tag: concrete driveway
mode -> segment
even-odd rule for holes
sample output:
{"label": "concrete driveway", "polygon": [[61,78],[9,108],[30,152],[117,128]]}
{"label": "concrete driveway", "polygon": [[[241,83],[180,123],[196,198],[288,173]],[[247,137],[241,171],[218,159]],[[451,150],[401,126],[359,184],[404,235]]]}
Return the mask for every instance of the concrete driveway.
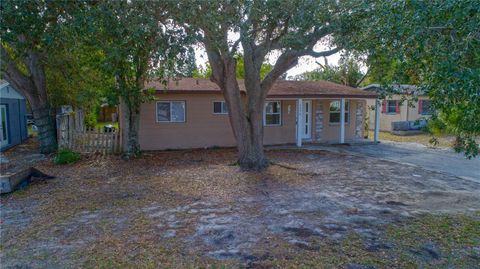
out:
{"label": "concrete driveway", "polygon": [[480,157],[468,160],[463,154],[457,153],[450,149],[440,149],[430,148],[417,143],[383,141],[378,144],[372,144],[354,145],[347,147],[342,147],[343,150],[368,156],[412,165],[416,165],[429,170],[443,172],[448,174],[475,181],[480,183]]}

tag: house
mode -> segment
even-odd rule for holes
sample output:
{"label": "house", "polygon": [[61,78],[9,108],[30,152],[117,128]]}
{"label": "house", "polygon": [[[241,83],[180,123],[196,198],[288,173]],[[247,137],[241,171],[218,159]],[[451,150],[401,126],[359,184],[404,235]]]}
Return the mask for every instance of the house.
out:
{"label": "house", "polygon": [[[432,112],[431,100],[421,92],[420,93],[415,85],[395,85],[394,90],[399,93],[391,96],[387,96],[384,100],[381,100],[381,104],[380,123],[379,128],[381,131],[392,132],[408,129],[413,130],[417,130],[425,126],[426,120],[431,117],[433,110]],[[370,130],[373,130],[375,126],[375,111],[371,109],[368,109],[368,125]],[[371,84],[361,89],[366,91],[380,93],[384,91],[379,84]],[[371,108],[375,106],[375,100],[369,99],[367,102],[367,106]],[[417,100],[412,99],[416,96]]]}
{"label": "house", "polygon": [[[355,141],[363,139],[366,100],[376,98],[378,94],[358,89],[325,81],[277,81],[269,93],[266,100],[263,118],[264,124],[264,145],[288,144],[295,143],[300,146],[304,143],[342,143]],[[237,145],[229,121],[228,113],[222,93],[216,84],[207,79],[184,78],[177,81],[170,81],[167,86],[158,82],[150,82],[145,88],[155,89],[155,101],[142,104],[140,111],[139,142],[141,150],[154,150],[217,147],[231,147]],[[120,107],[120,129],[124,130],[122,110]],[[244,82],[240,80],[241,93],[245,93]],[[124,138],[127,133],[123,132]]]}
{"label": "house", "polygon": [[0,150],[4,150],[19,144],[28,138],[27,128],[26,107],[26,99],[16,91],[9,83],[4,80],[0,80]]}

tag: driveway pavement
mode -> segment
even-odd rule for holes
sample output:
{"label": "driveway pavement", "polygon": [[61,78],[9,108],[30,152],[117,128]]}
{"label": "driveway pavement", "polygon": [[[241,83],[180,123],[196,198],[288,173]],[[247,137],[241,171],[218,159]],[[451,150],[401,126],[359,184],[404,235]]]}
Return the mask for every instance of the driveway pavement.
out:
{"label": "driveway pavement", "polygon": [[415,165],[430,170],[442,172],[452,175],[475,181],[480,183],[480,157],[468,160],[463,154],[459,154],[450,149],[436,149],[427,147],[417,143],[383,141],[378,144],[373,144],[353,145],[342,149],[350,152],[359,153],[367,156]]}

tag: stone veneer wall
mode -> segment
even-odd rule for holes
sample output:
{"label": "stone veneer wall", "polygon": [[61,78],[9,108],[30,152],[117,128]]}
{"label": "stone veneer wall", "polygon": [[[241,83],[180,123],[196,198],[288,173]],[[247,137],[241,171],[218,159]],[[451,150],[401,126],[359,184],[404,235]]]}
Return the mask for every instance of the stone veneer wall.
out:
{"label": "stone veneer wall", "polygon": [[316,125],[315,132],[315,140],[318,142],[320,142],[322,138],[323,124],[323,105],[321,102],[317,102],[316,104],[315,117],[315,127]]}
{"label": "stone veneer wall", "polygon": [[357,101],[355,119],[356,119],[355,124],[355,138],[363,138],[364,134],[364,123],[363,125],[364,119],[364,102],[362,101]]}

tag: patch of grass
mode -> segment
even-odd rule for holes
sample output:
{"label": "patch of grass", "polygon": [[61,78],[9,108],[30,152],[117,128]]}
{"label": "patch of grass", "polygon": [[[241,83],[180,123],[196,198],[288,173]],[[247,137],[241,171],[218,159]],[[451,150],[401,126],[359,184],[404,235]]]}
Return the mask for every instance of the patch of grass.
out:
{"label": "patch of grass", "polygon": [[[427,264],[442,268],[448,267],[459,268],[474,268],[478,261],[478,248],[480,245],[480,211],[470,215],[427,215],[417,219],[399,224],[389,225],[386,231],[386,235],[388,239],[393,241],[397,247],[397,251],[402,254],[398,260],[406,264],[412,261],[411,251],[420,249],[426,244],[432,244],[438,247],[440,254],[440,258]],[[426,261],[416,260],[417,266]]]}
{"label": "patch of grass", "polygon": [[107,125],[112,125],[117,131],[119,127],[119,126],[118,122],[97,122],[95,126],[95,128],[99,128],[103,129],[103,127]]}
{"label": "patch of grass", "polygon": [[[430,147],[435,146],[430,143],[432,137],[429,133],[416,134],[418,135],[401,136],[395,135],[388,132],[379,132],[379,139],[384,140],[398,142],[413,142],[421,144]],[[451,148],[455,139],[453,136],[449,136],[445,135],[446,136],[440,136],[436,137],[438,143],[435,147]],[[374,131],[369,131],[368,137],[373,140],[374,135]]]}
{"label": "patch of grass", "polygon": [[55,156],[53,160],[54,163],[57,164],[67,164],[74,163],[80,160],[81,158],[80,154],[76,152],[69,149],[60,149]]}

